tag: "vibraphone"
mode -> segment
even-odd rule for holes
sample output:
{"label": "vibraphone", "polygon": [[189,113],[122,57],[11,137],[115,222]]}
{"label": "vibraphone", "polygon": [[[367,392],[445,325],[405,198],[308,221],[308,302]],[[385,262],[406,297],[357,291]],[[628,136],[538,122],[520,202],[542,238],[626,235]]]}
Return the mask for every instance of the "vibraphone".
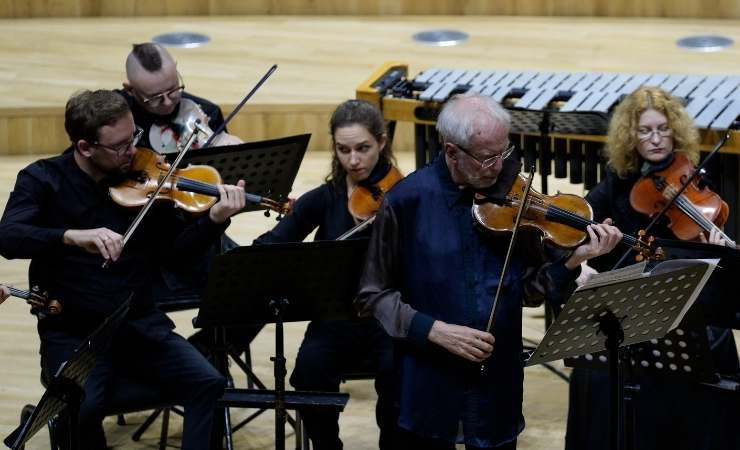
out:
{"label": "vibraphone", "polygon": [[512,115],[511,139],[522,152],[525,168],[536,166],[542,177],[542,191],[547,194],[547,178],[551,173],[557,178],[568,178],[571,183],[584,185],[587,190],[593,187],[604,173],[604,160],[601,155],[611,111],[621,98],[643,85],[658,86],[683,100],[687,110],[702,135],[702,150],[709,150],[729,129],[730,139],[709,167],[709,171],[721,195],[733,212],[726,226],[729,235],[737,237],[737,225],[740,221],[738,178],[740,170],[740,75],[708,75],[587,73],[570,73],[492,70],[459,70],[435,68],[425,70],[413,78],[409,77],[407,65],[402,63],[386,63],[357,88],[356,97],[378,105],[393,132],[397,121],[415,123],[416,166],[420,167],[433,158],[440,150],[439,138],[434,127],[442,103],[452,95],[472,90],[491,97],[504,105]]}

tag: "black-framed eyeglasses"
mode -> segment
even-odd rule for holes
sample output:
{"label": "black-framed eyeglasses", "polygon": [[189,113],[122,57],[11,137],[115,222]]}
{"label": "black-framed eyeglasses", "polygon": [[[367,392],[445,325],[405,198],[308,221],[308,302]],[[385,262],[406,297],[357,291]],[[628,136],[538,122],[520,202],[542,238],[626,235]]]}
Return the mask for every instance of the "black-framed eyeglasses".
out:
{"label": "black-framed eyeglasses", "polygon": [[141,138],[143,134],[143,129],[137,126],[131,139],[125,142],[115,146],[111,146],[105,145],[95,141],[92,145],[104,148],[105,149],[114,152],[119,156],[123,154],[131,147],[137,145]]}
{"label": "black-framed eyeglasses", "polygon": [[490,157],[483,160],[481,160],[473,155],[470,151],[463,147],[457,144],[452,143],[464,153],[474,160],[479,163],[482,169],[487,169],[497,164],[499,160],[503,160],[509,157],[514,152],[516,148],[513,143],[509,142],[506,147],[504,151],[499,154]]}
{"label": "black-framed eyeglasses", "polygon": [[163,103],[166,97],[171,98],[169,99],[177,98],[181,95],[185,88],[181,75],[177,71],[178,86],[160,93],[147,97],[141,94],[142,102],[153,107],[157,107]]}

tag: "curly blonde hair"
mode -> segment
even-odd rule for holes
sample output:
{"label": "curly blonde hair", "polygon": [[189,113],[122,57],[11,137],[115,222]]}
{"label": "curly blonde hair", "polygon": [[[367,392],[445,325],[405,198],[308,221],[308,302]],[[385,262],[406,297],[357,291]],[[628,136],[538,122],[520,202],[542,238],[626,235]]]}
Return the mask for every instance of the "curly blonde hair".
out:
{"label": "curly blonde hair", "polygon": [[641,114],[648,109],[653,109],[665,115],[668,121],[668,125],[672,130],[674,151],[686,154],[689,160],[696,164],[699,158],[699,135],[686,111],[678,99],[659,88],[645,86],[638,89],[623,99],[615,109],[609,125],[606,146],[606,152],[608,156],[608,163],[622,179],[639,172],[641,161],[637,148],[639,141],[637,137],[638,124]]}

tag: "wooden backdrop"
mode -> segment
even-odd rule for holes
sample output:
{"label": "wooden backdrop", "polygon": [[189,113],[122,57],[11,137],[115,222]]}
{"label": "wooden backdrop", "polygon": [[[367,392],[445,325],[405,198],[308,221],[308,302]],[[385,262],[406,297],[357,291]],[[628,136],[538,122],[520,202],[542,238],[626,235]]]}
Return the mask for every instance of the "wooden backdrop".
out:
{"label": "wooden backdrop", "polygon": [[77,17],[100,16],[200,15],[287,14],[322,15],[390,15],[412,14],[487,15],[581,16],[713,18],[740,18],[740,3],[736,0],[543,0],[304,0],[164,0],[160,1],[142,0],[0,0],[0,17]]}
{"label": "wooden backdrop", "polygon": [[[676,40],[687,35],[713,33],[725,34],[740,43],[740,20],[457,16],[350,17],[346,16],[205,16],[197,17],[148,17],[20,19],[0,20],[0,154],[57,153],[69,144],[63,125],[64,104],[72,93],[81,89],[119,88],[124,77],[124,62],[133,42],[144,42],[163,32],[196,31],[209,35],[213,40],[206,46],[191,49],[171,48],[189,91],[219,104],[227,114],[267,69],[275,62],[280,68],[235,119],[229,129],[246,140],[258,140],[308,132],[313,133],[310,149],[329,149],[328,116],[339,102],[355,96],[355,88],[385,61],[408,62],[412,77],[427,68],[530,70],[534,71],[719,74],[738,75],[740,50],[739,44],[719,53],[699,53],[677,48]],[[457,47],[438,47],[419,44],[411,40],[413,32],[448,27],[468,32],[471,40]],[[410,126],[399,128],[396,150],[412,149],[413,131]]]}

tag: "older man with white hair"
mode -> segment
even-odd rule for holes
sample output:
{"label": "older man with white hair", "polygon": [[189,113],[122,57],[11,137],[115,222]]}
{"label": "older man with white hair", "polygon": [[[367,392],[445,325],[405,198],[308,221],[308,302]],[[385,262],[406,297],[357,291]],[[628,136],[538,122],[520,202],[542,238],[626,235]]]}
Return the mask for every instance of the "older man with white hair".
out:
{"label": "older man with white hair", "polygon": [[386,196],[376,219],[357,303],[363,315],[374,315],[396,342],[399,417],[398,426],[398,448],[455,449],[455,443],[464,443],[467,449],[488,448],[513,449],[524,424],[521,407],[523,386],[521,308],[525,299],[561,302],[573,291],[581,262],[614,249],[622,234],[609,224],[590,225],[588,241],[570,253],[562,253],[556,258],[546,258],[539,239],[521,239],[506,276],[494,326],[495,336],[485,330],[502,270],[509,238],[493,235],[477,226],[470,212],[475,193],[483,191],[495,197],[507,194],[521,166],[513,156],[514,146],[508,141],[510,118],[506,110],[490,98],[471,93],[453,97],[441,111],[436,125],[445,145],[438,159],[402,180]]}

